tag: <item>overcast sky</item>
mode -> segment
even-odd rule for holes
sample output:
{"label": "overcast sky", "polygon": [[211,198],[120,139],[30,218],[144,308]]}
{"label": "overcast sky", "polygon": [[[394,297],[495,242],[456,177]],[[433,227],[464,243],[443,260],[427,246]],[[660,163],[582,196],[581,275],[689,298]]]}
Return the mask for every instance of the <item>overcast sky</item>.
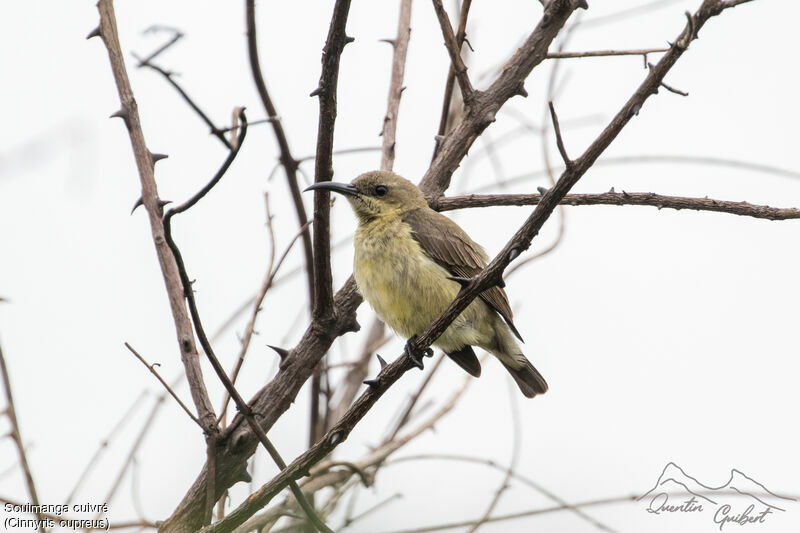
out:
{"label": "overcast sky", "polygon": [[[567,208],[564,239],[556,250],[506,280],[526,354],[548,380],[551,391],[530,401],[517,394],[522,450],[517,470],[568,502],[643,493],[652,487],[670,460],[707,485],[723,485],[735,467],[777,493],[800,495],[798,314],[800,258],[797,221],[773,222],[724,214],[600,206]],[[127,340],[170,379],[182,371],[166,296],[144,211],[129,214],[140,187],[123,123],[107,118],[120,106],[102,42],[83,40],[99,19],[93,2],[46,1],[9,3],[0,17],[2,88],[0,146],[0,296],[0,340],[11,375],[21,427],[42,503],[63,503],[88,460],[142,390],[148,391],[76,501],[102,503],[122,460],[161,388],[122,345]],[[796,2],[757,0],[712,19],[667,77],[667,83],[690,94],[686,98],[663,90],[652,98],[575,189],[581,192],[620,190],[716,198],[782,207],[800,207],[798,140]],[[166,34],[142,32],[153,24],[180,28],[186,37],[159,59],[219,124],[228,124],[234,106],[246,105],[251,121],[264,116],[247,68],[243,2],[116,2],[119,31],[149,148],[170,155],[155,170],[162,199],[184,200],[211,176],[226,155],[221,145],[157,73],[136,68],[130,52],[145,54],[159,46]],[[212,331],[256,291],[267,263],[264,193],[268,191],[281,251],[297,230],[282,172],[267,180],[278,155],[271,129],[253,126],[237,161],[211,196],[175,223],[175,236],[186,258],[205,322]],[[296,157],[314,153],[319,104],[307,95],[316,87],[332,1],[260,2],[257,7],[263,70]],[[374,489],[362,491],[357,510],[402,491],[403,497],[351,528],[366,533],[478,518],[502,480],[502,473],[454,462],[401,463],[381,471]],[[357,40],[342,55],[335,149],[379,146],[392,50],[378,40],[395,36],[398,1],[355,1],[347,29]],[[512,98],[453,178],[453,191],[533,191],[549,182],[540,175],[501,187],[498,181],[544,169],[542,138],[520,124],[545,124],[545,96],[555,61],[538,67],[526,84],[529,98]],[[164,406],[110,510],[111,523],[137,516],[130,493],[136,485],[147,519],[167,518],[198,473],[206,451],[198,428],[171,402]],[[419,0],[413,6],[412,32],[397,141],[396,172],[417,182],[430,162],[448,61],[431,3]],[[579,155],[646,76],[641,57],[564,60],[558,65],[555,100],[570,155]],[[401,454],[450,453],[509,462],[514,440],[507,377],[501,366],[490,360],[454,413]],[[673,41],[700,0],[664,1],[644,15],[590,23],[648,1],[593,1],[565,50],[652,48]],[[538,1],[475,2],[471,12],[469,71],[479,88],[488,85],[497,67],[533,28],[542,12]],[[265,344],[294,345],[305,326],[291,328],[304,304],[305,284],[299,277],[270,291],[239,387],[248,398],[275,372],[275,357]],[[586,513],[619,532],[719,531],[709,515],[654,516],[640,502],[589,508]],[[498,252],[532,209],[511,207],[449,213],[492,255]],[[357,458],[381,436],[386,421],[425,376],[413,370],[383,398],[337,453],[340,458]],[[305,451],[307,391],[269,434],[288,461]],[[567,512],[485,526],[484,531],[596,531],[598,527]],[[514,482],[495,512],[500,514],[552,506],[550,498]],[[345,181],[379,166],[379,152],[334,157],[335,179]],[[740,529],[759,533],[798,530],[800,502],[766,520]],[[446,360],[428,395],[439,402],[462,380],[461,370]],[[226,366],[232,365],[245,316],[215,344]],[[356,223],[344,201],[333,208],[334,242],[352,233]],[[0,476],[0,496],[27,500],[19,469]],[[339,286],[351,273],[352,247],[348,242],[334,253],[334,279]],[[365,332],[338,340],[331,356],[334,362],[360,348]],[[557,236],[558,219],[552,218],[527,255],[547,247]],[[17,460],[11,440],[0,441],[0,473]],[[259,452],[256,481],[265,482],[276,470]],[[380,352],[389,359],[400,353],[404,340],[396,339]],[[285,272],[302,263],[297,249],[288,257]],[[560,161],[552,138],[546,139],[550,161]],[[372,312],[363,304],[358,321],[370,325]],[[739,165],[690,162],[690,158],[719,159]],[[248,492],[241,483],[231,493],[236,503]],[[215,406],[223,390],[209,378]],[[302,167],[313,180],[313,161]]]}

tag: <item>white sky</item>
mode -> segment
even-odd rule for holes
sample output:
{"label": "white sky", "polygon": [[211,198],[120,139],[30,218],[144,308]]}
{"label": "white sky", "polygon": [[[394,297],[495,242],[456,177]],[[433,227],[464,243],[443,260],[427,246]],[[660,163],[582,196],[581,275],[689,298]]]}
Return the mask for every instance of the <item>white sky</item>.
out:
{"label": "white sky", "polygon": [[[633,207],[568,207],[565,239],[556,251],[507,280],[528,356],[547,378],[552,390],[530,402],[519,396],[523,451],[517,470],[570,502],[646,492],[670,460],[708,485],[721,485],[736,467],[776,492],[800,494],[797,421],[799,223]],[[11,372],[17,408],[42,503],[62,503],[99,443],[144,388],[151,392],[80,493],[78,501],[101,503],[160,386],[122,346],[128,340],[169,379],[181,370],[166,298],[144,213],[128,214],[140,188],[127,135],[120,121],[106,119],[119,106],[103,43],[83,40],[99,18],[93,4],[49,1],[6,5],[0,23],[3,86],[0,107],[0,288],[0,340]],[[646,155],[699,156],[739,160],[786,169],[795,177],[724,166],[664,163],[597,165],[575,188],[582,192],[623,190],[740,200],[780,207],[800,206],[796,56],[798,3],[759,0],[712,19],[666,81],[690,94],[687,99],[662,90],[625,129],[603,158]],[[206,324],[212,331],[258,288],[267,261],[263,192],[269,191],[281,251],[297,228],[282,174],[265,181],[278,156],[272,132],[252,126],[239,159],[211,195],[174,224]],[[158,46],[163,37],[141,34],[151,24],[179,27],[187,36],[160,59],[219,125],[229,121],[232,107],[246,104],[251,121],[264,116],[246,62],[243,2],[119,2],[117,12],[123,49],[144,54]],[[263,70],[296,157],[314,153],[318,104],[307,95],[316,85],[332,2],[259,2],[259,36]],[[380,472],[375,489],[362,491],[357,510],[398,492],[405,496],[351,529],[372,532],[480,517],[503,475],[478,466],[429,462],[398,465]],[[378,39],[395,36],[397,2],[354,2],[347,31],[357,39],[342,56],[336,149],[379,145],[392,50]],[[162,197],[176,201],[188,197],[213,174],[226,152],[158,74],[133,68],[129,71],[151,151],[170,154],[155,171]],[[432,7],[422,0],[415,3],[398,138],[396,171],[416,182],[430,161],[448,60]],[[507,379],[499,364],[490,361],[455,413],[403,452],[476,455],[507,464],[513,444]],[[568,152],[577,157],[645,76],[640,57],[566,60],[560,66],[556,104],[561,120],[591,118],[563,131]],[[171,402],[161,412],[137,458],[142,511],[149,520],[167,517],[198,473],[205,454],[200,430]],[[476,2],[472,10],[470,72],[475,80],[508,55],[539,19],[538,1]],[[574,31],[567,50],[659,47],[676,36],[699,0],[670,2],[647,15]],[[300,278],[269,293],[239,388],[247,398],[273,376],[275,357],[265,344],[293,345],[304,327],[283,338],[301,307],[305,286]],[[641,503],[587,509],[616,532],[717,531],[709,516],[649,516]],[[492,254],[499,250],[532,208],[497,208],[452,214]],[[340,458],[356,458],[381,435],[386,421],[425,375],[414,371],[387,394],[341,448]],[[514,98],[487,132],[492,140],[517,127],[516,115],[541,125],[551,63],[539,67],[526,84],[529,99]],[[543,169],[541,138],[530,133],[495,149],[505,176]],[[304,394],[269,434],[288,461],[305,450],[307,402]],[[566,512],[484,527],[483,531],[596,531],[595,527]],[[480,142],[454,178],[455,191],[490,186],[499,179]],[[546,497],[515,482],[496,511],[502,513],[553,505]],[[379,153],[335,157],[336,180],[347,181],[379,164]],[[746,526],[761,533],[796,530],[800,522],[800,502],[762,525]],[[429,395],[441,401],[461,378],[461,370],[446,362]],[[134,517],[129,474],[110,511],[112,522]],[[18,469],[0,478],[0,496],[25,500],[23,480]],[[584,21],[647,2],[594,0]],[[336,242],[356,225],[343,202],[332,213]],[[334,276],[338,286],[349,275],[352,251],[348,244],[335,254]],[[364,332],[337,341],[332,360],[361,349]],[[239,344],[231,330],[215,346],[229,367]],[[16,460],[12,442],[0,441],[0,472]],[[259,452],[256,478],[263,483],[276,469]],[[555,238],[555,217],[530,250],[542,249]],[[505,190],[531,191],[547,182],[538,177]],[[381,350],[387,359],[401,352],[402,339]],[[362,305],[359,322],[369,326],[371,312]],[[222,389],[209,377],[216,406]],[[295,249],[285,271],[302,262]],[[232,491],[235,500],[247,492],[241,484]],[[560,161],[549,138],[551,161]]]}

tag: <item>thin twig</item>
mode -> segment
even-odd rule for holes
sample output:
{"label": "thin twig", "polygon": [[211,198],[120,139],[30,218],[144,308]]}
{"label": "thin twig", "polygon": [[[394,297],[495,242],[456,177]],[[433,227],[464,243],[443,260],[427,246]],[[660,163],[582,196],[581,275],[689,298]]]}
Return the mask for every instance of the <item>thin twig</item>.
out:
{"label": "thin twig", "polygon": [[[388,387],[370,387],[326,435],[323,439],[299,457],[277,476],[249,496],[246,501],[221,521],[201,530],[201,533],[227,533],[239,527],[259,509],[264,506],[281,491],[289,479],[296,479],[314,465],[319,463],[315,470],[311,472],[312,476],[303,486],[310,491],[318,490],[328,484],[342,480],[341,476],[345,474],[349,477],[353,475],[349,470],[330,472],[324,476],[314,477],[314,472],[326,470],[326,464],[319,461],[345,440],[354,426],[368,410],[363,408],[371,401],[378,399]],[[452,410],[463,393],[474,380],[468,375],[446,402],[424,422],[406,434],[382,446],[357,463],[361,470],[380,463],[390,455],[424,432],[433,427],[437,421]],[[407,358],[401,357],[384,369],[384,376],[391,380],[396,371],[400,371],[397,377],[413,366]]]}
{"label": "thin twig", "polygon": [[244,112],[244,108],[237,108],[237,113],[240,122],[238,139],[222,164],[210,181],[191,197],[183,203],[170,209],[164,216],[164,225],[168,224],[173,216],[185,212],[194,206],[210,192],[219,182],[226,173],[237,156],[245,138],[247,132],[248,126],[247,120]]}
{"label": "thin twig", "polygon": [[[800,208],[777,208],[745,202],[735,202],[704,198],[694,198],[659,195],[654,193],[632,192],[616,192],[612,190],[606,193],[588,194],[568,194],[560,201],[561,205],[577,206],[594,205],[634,205],[681,210],[682,209],[717,212],[770,220],[786,220],[800,218]],[[536,205],[542,201],[543,194],[490,194],[486,195],[473,195],[442,198],[436,201],[437,210],[444,211],[457,209],[496,206],[513,206]]]}
{"label": "thin twig", "polygon": [[[258,52],[255,7],[255,0],[246,0],[246,19],[248,56],[252,75],[263,106],[271,122],[280,153],[279,159],[285,171],[299,226],[304,227],[308,220],[297,178],[298,162],[293,156],[281,121],[266,86],[260,64]],[[313,301],[314,295],[313,252],[311,234],[307,230],[303,235],[303,247],[305,259],[307,284],[309,295],[309,302]]]}
{"label": "thin twig", "polygon": [[7,403],[5,413],[9,419],[11,427],[10,430],[10,435],[16,446],[19,457],[19,461],[25,478],[25,482],[31,503],[36,507],[34,507],[40,533],[45,533],[45,530],[42,519],[43,517],[39,510],[39,501],[35,484],[21,434],[12,392],[11,387],[11,382],[2,348],[0,345],[0,372],[2,372],[2,378]]}
{"label": "thin twig", "polygon": [[572,162],[567,153],[565,148],[557,115],[552,101],[549,101],[548,104],[555,134],[558,149],[566,168],[568,169],[572,167]]}
{"label": "thin twig", "polygon": [[[451,62],[446,81],[439,126],[436,138],[441,139],[445,136],[448,130],[448,123],[450,119],[450,111],[453,104],[452,99],[455,82],[455,70]],[[462,50],[464,41],[466,36],[466,28],[468,16],[471,5],[471,0],[462,0],[459,18],[459,27],[456,36],[459,46],[458,50]],[[433,158],[435,158],[441,143],[437,141],[434,146]]]}
{"label": "thin twig", "polygon": [[[748,161],[709,156],[698,156],[678,154],[647,154],[640,155],[609,157],[600,159],[595,163],[595,167],[622,165],[631,164],[693,164],[725,167],[756,172],[794,179],[800,179],[800,172],[789,169]],[[511,177],[500,185],[505,186],[524,182],[547,175],[547,170],[540,170]],[[494,187],[495,185],[476,188],[472,192],[481,192]]]}
{"label": "thin twig", "polygon": [[404,89],[403,84],[406,60],[411,30],[410,24],[412,0],[401,0],[396,37],[393,44],[393,55],[391,76],[389,88],[387,108],[382,130],[382,147],[381,170],[392,170],[395,158],[396,134],[399,107],[402,94]]}
{"label": "thin twig", "polygon": [[[270,270],[268,270],[253,304],[253,311],[244,335],[241,342],[241,347],[235,368],[231,375],[231,382],[235,384],[244,361],[251,340],[254,333],[256,320],[261,308],[264,298],[271,287],[275,277],[291,249],[307,228],[314,221],[308,221],[294,236],[284,250],[276,265]],[[221,411],[221,418],[226,413],[228,404],[231,396],[226,392]]]}
{"label": "thin twig", "polygon": [[155,26],[155,25],[146,29],[143,33],[153,33],[161,31],[166,31],[173,34],[171,38],[158,48],[143,59],[136,58],[141,63],[137,66],[141,67],[145,63],[149,63],[175,44],[179,40],[184,37],[184,34],[180,31],[174,28],[163,26]]}
{"label": "thin twig", "polygon": [[647,49],[615,50],[605,50],[574,52],[557,52],[547,53],[546,59],[565,59],[580,58],[603,57],[626,56],[646,56],[649,54],[668,52],[669,48],[651,48]]}
{"label": "thin twig", "polygon": [[175,81],[173,73],[165,70],[159,66],[152,63],[152,57],[145,58],[141,58],[134,54],[132,56],[138,60],[138,68],[147,67],[161,74],[164,78],[178,93],[181,97],[209,128],[211,134],[216,137],[230,150],[232,146],[225,136],[226,129],[220,129],[188,94],[181,85]]}
{"label": "thin twig", "polygon": [[461,47],[463,43],[463,39],[459,41],[453,31],[451,23],[446,11],[443,6],[442,0],[432,0],[433,6],[437,16],[444,38],[446,47],[451,60],[451,64],[458,82],[465,105],[470,106],[475,91],[467,73],[467,68],[461,56]]}
{"label": "thin twig", "polygon": [[486,466],[502,472],[511,472],[510,478],[516,480],[540,493],[551,500],[555,503],[569,510],[574,514],[599,529],[605,531],[613,531],[611,528],[584,512],[579,508],[573,506],[535,481],[506,466],[486,458],[461,455],[434,453],[427,453],[425,454],[413,455],[400,457],[387,462],[385,466],[392,466],[409,461],[427,460],[442,461],[454,461],[477,464]]}
{"label": "thin twig", "polygon": [[[137,453],[144,442],[147,435],[154,426],[154,421],[164,403],[167,393],[165,392],[158,396],[131,447],[123,462],[111,487],[102,502],[110,503],[119,489],[126,473],[132,464]],[[95,518],[101,518],[103,513],[98,513]]]}
{"label": "thin twig", "polygon": [[202,425],[195,415],[194,415],[160,375],[155,368],[158,364],[156,363],[151,365],[126,341],[124,345],[156,378],[173,398],[193,421],[202,429]]}
{"label": "thin twig", "polygon": [[499,485],[490,503],[481,518],[471,526],[467,533],[475,533],[489,519],[499,503],[502,496],[509,487],[509,483],[512,478],[519,459],[521,442],[521,433],[517,390],[508,378],[508,388],[510,409],[512,421],[512,433],[513,431],[511,458],[503,479]]}

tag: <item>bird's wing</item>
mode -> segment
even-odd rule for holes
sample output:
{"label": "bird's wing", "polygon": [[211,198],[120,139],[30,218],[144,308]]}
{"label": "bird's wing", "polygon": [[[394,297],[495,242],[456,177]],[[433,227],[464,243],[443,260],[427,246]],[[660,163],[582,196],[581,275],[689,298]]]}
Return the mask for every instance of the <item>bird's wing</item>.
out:
{"label": "bird's wing", "polygon": [[[447,270],[454,276],[467,278],[477,275],[487,264],[488,257],[482,247],[476,243],[453,221],[437,212],[426,207],[409,211],[402,215],[402,220],[410,226],[413,236],[428,255],[438,264]],[[513,316],[507,296],[501,287],[494,286],[482,292],[480,296],[482,300],[500,314],[516,336],[521,340],[521,336],[512,322]]]}

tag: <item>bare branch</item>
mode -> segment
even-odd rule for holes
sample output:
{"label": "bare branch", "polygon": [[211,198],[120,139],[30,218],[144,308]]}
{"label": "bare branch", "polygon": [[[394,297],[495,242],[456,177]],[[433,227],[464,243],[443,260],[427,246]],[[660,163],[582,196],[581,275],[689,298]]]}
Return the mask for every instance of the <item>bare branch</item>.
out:
{"label": "bare branch", "polygon": [[[461,46],[464,40],[459,41],[453,32],[452,26],[446,11],[443,6],[442,0],[432,0],[435,11],[440,24],[445,41],[446,47],[451,60],[451,64],[458,82],[461,92],[463,100],[466,106],[472,105],[471,104],[475,90],[470,81],[467,73],[467,69],[461,57]],[[469,9],[468,5],[465,9]]]}
{"label": "bare branch", "polygon": [[[319,98],[320,113],[315,164],[315,183],[331,181],[333,174],[332,160],[334,129],[337,112],[336,99],[340,58],[348,39],[346,32],[346,25],[350,7],[350,0],[337,0],[335,5],[323,54],[323,64],[318,87],[316,91]],[[314,195],[314,247],[315,273],[314,320],[324,327],[332,319],[333,311],[332,279],[330,260],[330,195],[327,191],[317,190]]]}
{"label": "bare branch", "polygon": [[548,102],[551,117],[556,138],[557,146],[560,154],[565,165],[565,168],[570,169],[573,163],[570,159],[565,148],[557,115],[552,101]]}
{"label": "bare branch", "polygon": [[[299,226],[307,228],[306,224],[308,220],[305,209],[297,177],[298,162],[293,156],[281,121],[267,89],[261,69],[258,53],[256,24],[255,17],[255,0],[246,0],[246,19],[248,54],[251,70],[257,90],[263,106],[271,122],[280,153],[279,159],[285,171]],[[309,296],[309,302],[314,300],[314,273],[313,252],[310,232],[306,231],[303,235],[303,240]]]}
{"label": "bare branch", "polygon": [[15,444],[19,456],[19,460],[25,479],[25,483],[27,488],[31,503],[35,506],[36,512],[34,513],[38,521],[40,533],[45,533],[45,529],[42,521],[43,517],[39,510],[39,501],[35,484],[28,460],[21,434],[12,392],[11,387],[11,383],[4,355],[0,345],[0,371],[2,374],[3,384],[5,392],[7,407],[6,405],[5,413],[9,419],[11,427],[10,432],[11,437]]}
{"label": "bare branch", "polygon": [[[308,221],[305,226],[300,229],[291,240],[278,260],[274,268],[270,264],[270,269],[262,282],[259,292],[253,303],[253,311],[245,332],[241,342],[242,344],[235,368],[231,375],[231,382],[235,384],[254,333],[256,320],[261,308],[264,299],[267,293],[272,286],[274,278],[297,240],[307,230],[306,226],[310,225],[313,221]],[[220,416],[224,416],[231,396],[226,392]]]}
{"label": "bare branch", "polygon": [[[291,479],[297,479],[344,441],[358,421],[366,414],[377,399],[406,371],[415,367],[408,357],[402,357],[386,366],[382,374],[382,383],[373,387],[369,387],[340,420],[326,434],[320,441],[296,459],[276,477],[249,496],[246,502],[232,512],[224,519],[202,530],[201,533],[227,533],[234,530],[277,495]],[[432,426],[445,414],[452,410],[458,399],[472,381],[468,376],[444,405],[424,423],[411,432],[386,444],[358,463],[359,467],[363,469],[373,464],[379,464],[389,455]],[[316,483],[321,487],[329,483],[320,476],[310,480],[308,484]],[[323,471],[327,468],[325,464],[319,464],[317,469]],[[349,477],[352,472],[345,471]],[[332,475],[337,473],[331,472],[326,475]]]}
{"label": "bare branch", "polygon": [[[760,205],[754,205],[747,202],[735,202],[718,200],[707,198],[693,198],[658,195],[653,193],[627,192],[616,192],[612,190],[606,193],[592,194],[568,194],[560,201],[561,205],[579,206],[590,205],[634,205],[681,210],[686,209],[700,211],[710,211],[771,220],[786,220],[800,218],[800,208],[776,208]],[[540,194],[489,194],[487,195],[475,195],[441,198],[436,201],[436,208],[441,211],[478,207],[538,205],[544,196]]]}
{"label": "bare branch", "polygon": [[112,0],[100,0],[97,5],[100,15],[100,32],[107,49],[122,107],[120,111],[127,125],[142,188],[142,202],[148,214],[152,235],[166,287],[182,360],[199,420],[207,433],[215,433],[217,426],[213,408],[208,396],[203,379],[191,324],[183,298],[183,287],[175,260],[165,239],[162,217],[162,209],[154,176],[153,162],[145,141],[136,103],[127,74],[119,43]]}
{"label": "bare branch", "polygon": [[429,168],[420,182],[420,187],[430,202],[441,195],[449,186],[452,175],[475,140],[494,120],[497,112],[509,98],[520,93],[524,81],[530,73],[545,57],[549,46],[568,18],[577,7],[571,0],[551,0],[547,5],[540,21],[522,46],[503,67],[500,75],[490,87],[475,97],[471,108],[454,130],[447,135]]}
{"label": "bare branch", "polygon": [[401,0],[400,10],[398,21],[397,35],[394,41],[393,52],[392,70],[388,98],[387,110],[384,120],[382,131],[382,147],[381,170],[392,170],[395,157],[396,133],[400,100],[404,89],[403,82],[411,29],[410,24],[412,0]]}
{"label": "bare branch", "polygon": [[172,389],[169,384],[166,383],[155,368],[158,364],[149,364],[129,343],[125,342],[124,345],[157,379],[172,397],[195,423],[202,428],[202,426],[200,422],[176,394]]}
{"label": "bare branch", "polygon": [[107,450],[110,442],[115,437],[125,424],[131,420],[133,414],[138,408],[142,404],[142,400],[148,395],[147,390],[143,390],[126,411],[122,415],[103,440],[102,439],[97,449],[87,463],[69,494],[65,500],[67,504],[71,503],[84,482],[88,477],[91,471],[98,463],[105,450]]}
{"label": "bare branch", "polygon": [[[450,110],[452,103],[452,98],[455,81],[455,69],[451,60],[451,63],[446,81],[442,109],[437,138],[443,138],[447,132],[450,115]],[[470,7],[471,9],[471,0],[463,0],[461,3],[461,9],[459,19],[459,25],[456,36],[459,51],[461,51],[466,37],[466,28]],[[441,143],[436,142],[433,157],[435,157]]]}
{"label": "bare branch", "polygon": [[188,94],[175,80],[172,72],[167,71],[151,62],[153,58],[153,54],[143,59],[134,54],[132,56],[139,61],[138,68],[147,67],[161,74],[165,79],[178,93],[181,97],[209,128],[211,134],[218,138],[229,150],[233,147],[224,135],[225,130],[218,128],[210,118]]}
{"label": "bare branch", "polygon": [[553,52],[546,55],[546,59],[561,59],[584,58],[604,57],[627,56],[642,56],[647,57],[648,54],[668,52],[669,48],[650,48],[648,49],[614,50],[605,50],[574,52]]}

